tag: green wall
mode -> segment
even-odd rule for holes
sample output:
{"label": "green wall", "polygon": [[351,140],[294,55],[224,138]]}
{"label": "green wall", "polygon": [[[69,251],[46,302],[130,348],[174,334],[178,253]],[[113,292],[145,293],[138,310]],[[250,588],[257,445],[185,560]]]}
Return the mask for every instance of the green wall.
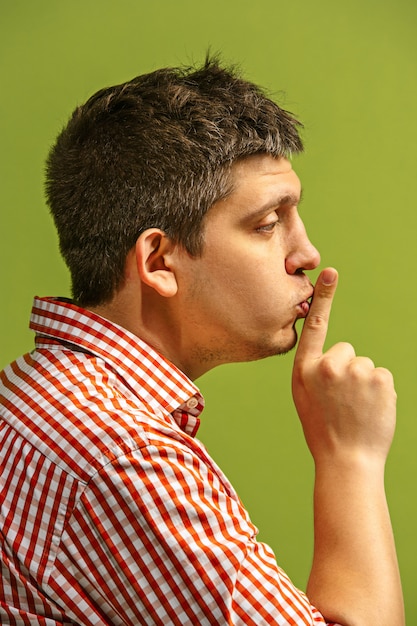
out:
{"label": "green wall", "polygon": [[[417,594],[414,587],[417,550],[417,415],[416,245],[417,47],[417,4],[412,0],[350,0],[346,2],[299,0],[290,3],[279,0],[213,0],[204,4],[194,0],[117,0],[13,0],[0,0],[0,122],[1,126],[0,245],[1,296],[0,367],[33,345],[26,325],[33,295],[68,295],[68,275],[58,255],[55,234],[42,197],[42,169],[48,147],[74,107],[99,88],[160,67],[202,60],[207,48],[221,52],[226,60],[240,63],[247,77],[267,87],[305,122],[306,153],[294,163],[306,190],[301,210],[313,241],[321,249],[323,265],[332,264],[340,270],[340,284],[331,323],[329,342],[352,341],[358,352],[393,370],[399,396],[397,433],[387,467],[387,486],[404,585],[409,626],[417,626]],[[299,586],[304,587],[312,554],[312,465],[290,398],[291,355],[256,363],[219,368],[198,381],[208,401],[200,436],[238,489],[264,539],[274,547],[279,561]]]}

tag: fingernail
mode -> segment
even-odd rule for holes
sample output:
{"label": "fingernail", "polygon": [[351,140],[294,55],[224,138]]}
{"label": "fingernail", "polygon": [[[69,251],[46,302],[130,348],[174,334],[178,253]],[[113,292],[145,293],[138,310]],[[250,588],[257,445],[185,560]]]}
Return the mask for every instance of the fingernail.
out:
{"label": "fingernail", "polygon": [[332,285],[335,282],[337,275],[336,271],[330,268],[323,271],[321,278],[321,281],[323,285],[328,286]]}

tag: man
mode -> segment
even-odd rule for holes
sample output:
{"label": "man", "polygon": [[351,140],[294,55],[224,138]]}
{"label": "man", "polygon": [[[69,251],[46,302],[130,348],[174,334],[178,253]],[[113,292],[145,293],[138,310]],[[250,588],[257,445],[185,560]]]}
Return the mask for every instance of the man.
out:
{"label": "man", "polygon": [[[179,624],[324,624],[398,626],[404,623],[398,568],[383,483],[384,464],[395,429],[395,393],[390,373],[357,356],[349,344],[339,344],[322,354],[337,272],[329,267],[320,274],[314,293],[305,272],[318,266],[320,256],[308,238],[296,209],[302,189],[288,157],[302,149],[297,120],[264,96],[260,89],[209,59],[200,70],[161,70],[101,91],[76,110],[51,151],[47,166],[47,197],[60,237],[60,249],[71,273],[73,299],[35,298],[30,327],[36,332],[36,348],[1,373],[2,545],[1,624]],[[193,380],[218,364],[258,359],[288,351],[296,345],[295,322],[306,317],[294,362],[293,397],[316,465],[314,558],[306,595],[295,588],[277,564],[270,548],[256,540],[256,531],[232,486],[195,436],[204,402]]]}

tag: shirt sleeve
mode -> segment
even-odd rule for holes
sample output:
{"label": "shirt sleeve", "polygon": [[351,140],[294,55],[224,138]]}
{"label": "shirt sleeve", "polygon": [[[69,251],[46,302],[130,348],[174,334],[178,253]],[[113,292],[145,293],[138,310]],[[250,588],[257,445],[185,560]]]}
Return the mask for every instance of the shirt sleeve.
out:
{"label": "shirt sleeve", "polygon": [[149,445],[117,459],[103,468],[85,489],[78,504],[65,528],[51,580],[51,593],[65,598],[75,621],[102,624],[203,625],[220,624],[240,626],[327,624],[302,592],[295,588],[286,575],[277,565],[273,552],[268,546],[256,540],[256,530],[236,494],[215,470],[184,445]]}

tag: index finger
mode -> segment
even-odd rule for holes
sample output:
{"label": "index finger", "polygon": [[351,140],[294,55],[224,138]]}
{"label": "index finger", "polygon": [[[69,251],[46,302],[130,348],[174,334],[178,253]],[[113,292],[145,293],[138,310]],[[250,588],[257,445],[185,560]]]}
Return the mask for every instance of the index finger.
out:
{"label": "index finger", "polygon": [[338,275],[337,271],[333,268],[326,268],[320,274],[317,280],[310,310],[305,320],[295,357],[298,360],[306,358],[319,358],[322,354],[327,332],[331,308],[334,295],[337,287]]}

